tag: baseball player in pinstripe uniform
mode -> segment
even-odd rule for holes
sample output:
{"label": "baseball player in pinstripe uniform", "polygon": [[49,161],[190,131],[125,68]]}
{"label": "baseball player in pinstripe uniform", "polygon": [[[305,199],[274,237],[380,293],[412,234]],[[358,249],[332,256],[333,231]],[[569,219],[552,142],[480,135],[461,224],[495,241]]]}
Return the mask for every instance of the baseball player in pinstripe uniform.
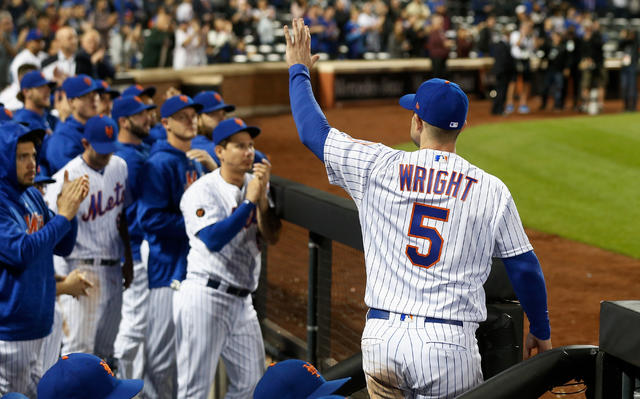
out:
{"label": "baseball player in pinstripe uniform", "polygon": [[117,337],[114,345],[115,351],[114,357],[118,360],[118,368],[117,372],[121,378],[129,379],[134,378],[142,378],[143,368],[143,354],[142,348],[147,326],[147,308],[149,293],[147,271],[148,243],[143,243],[143,233],[137,221],[138,202],[140,195],[139,172],[149,155],[150,147],[142,141],[149,135],[151,119],[149,113],[156,105],[145,105],[139,97],[129,96],[119,98],[114,101],[112,116],[118,122],[119,128],[118,140],[119,148],[115,154],[126,161],[128,170],[126,209],[127,220],[134,264],[134,278],[130,287],[123,294],[122,317]]}
{"label": "baseball player in pinstripe uniform", "polygon": [[[85,149],[83,153],[72,160],[53,176],[59,182],[65,172],[72,177],[88,174],[91,187],[90,194],[81,205],[78,223],[78,237],[73,252],[55,266],[57,274],[66,275],[75,270],[81,270],[93,284],[88,296],[76,299],[63,295],[58,301],[67,330],[63,338],[63,353],[79,352],[95,354],[103,358],[113,357],[113,346],[120,319],[123,278],[125,289],[131,283],[133,270],[124,206],[127,172],[126,163],[120,158],[112,155],[116,148],[118,129],[113,120],[105,116],[94,116],[87,121],[82,142]],[[52,207],[60,190],[59,183],[52,183],[46,190],[47,201]],[[124,255],[125,263],[120,262]]]}
{"label": "baseball player in pinstripe uniform", "polygon": [[222,121],[213,132],[217,155],[221,162],[220,168],[198,180],[184,194],[180,204],[190,245],[187,261],[187,277],[174,297],[174,313],[178,360],[178,398],[207,399],[220,355],[225,363],[230,382],[226,399],[250,397],[264,370],[264,348],[260,328],[250,294],[257,288],[260,271],[261,238],[274,245],[277,241],[281,225],[268,201],[268,185],[271,167],[267,160],[254,164],[253,138],[261,132],[259,128],[246,125],[241,119],[235,118]]}
{"label": "baseball player in pinstripe uniform", "polygon": [[0,142],[3,150],[0,154],[0,246],[0,396],[12,391],[20,392],[35,398],[37,384],[43,371],[40,356],[44,340],[51,331],[53,320],[56,289],[52,259],[52,254],[69,255],[75,243],[77,228],[75,216],[79,206],[88,193],[88,180],[85,176],[70,182],[67,174],[63,178],[63,188],[61,194],[55,201],[59,211],[57,216],[48,209],[40,193],[32,186],[36,173],[37,151],[44,134],[43,130],[32,130],[15,122],[5,122],[0,127]]}
{"label": "baseball player in pinstripe uniform", "polygon": [[308,70],[318,58],[310,55],[310,31],[301,20],[294,20],[292,30],[285,26],[292,112],[302,141],[325,165],[330,182],[344,188],[354,200],[360,214],[367,275],[365,301],[369,308],[361,342],[367,386],[371,397],[451,398],[482,382],[480,358],[475,335],[478,324],[487,317],[483,284],[489,275],[492,256],[503,258],[510,279],[531,324],[526,340],[525,356],[529,356],[535,347],[540,352],[551,348],[545,284],[541,268],[522,226],[516,207],[507,187],[497,178],[476,167],[455,153],[455,142],[466,121],[469,100],[457,84],[439,79],[432,79],[423,83],[416,93],[402,97],[399,104],[412,111],[410,136],[420,150],[412,152],[395,150],[381,144],[354,139],[347,134],[331,128],[313,97]]}
{"label": "baseball player in pinstripe uniform", "polygon": [[176,382],[176,373],[175,330],[172,313],[173,293],[179,286],[186,273],[186,260],[188,249],[188,239],[185,232],[184,221],[179,205],[183,192],[208,170],[216,166],[210,156],[201,158],[206,161],[204,165],[196,159],[191,159],[187,155],[191,147],[191,141],[196,134],[197,111],[202,107],[185,95],[178,95],[168,99],[161,107],[162,122],[167,132],[167,141],[159,140],[153,145],[150,156],[140,171],[140,197],[138,205],[137,218],[144,234],[144,238],[149,244],[148,269],[149,299],[148,303],[147,330],[144,347],[144,375],[145,385],[143,390],[145,397],[156,398],[175,398]]}

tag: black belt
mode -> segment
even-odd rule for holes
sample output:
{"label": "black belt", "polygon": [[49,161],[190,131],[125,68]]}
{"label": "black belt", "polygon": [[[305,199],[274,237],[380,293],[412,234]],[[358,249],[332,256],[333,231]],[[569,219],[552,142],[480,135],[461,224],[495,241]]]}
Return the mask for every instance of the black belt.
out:
{"label": "black belt", "polygon": [[[251,291],[247,289],[243,289],[231,286],[227,286],[226,290],[223,291],[225,292],[232,295],[240,297],[247,297],[250,293],[251,295]],[[209,287],[215,289],[219,289],[221,283],[219,280],[215,280],[210,278],[207,283],[207,287]]]}
{"label": "black belt", "polygon": [[[107,266],[107,267],[119,265],[121,260],[117,259],[97,259],[99,260],[98,265],[103,266]],[[84,259],[72,259],[72,262],[74,262],[81,265],[87,265],[92,266],[96,264],[96,259],[92,258],[88,258]]]}
{"label": "black belt", "polygon": [[[415,316],[407,314],[401,314],[401,319],[403,322],[405,318],[410,317],[411,319],[416,318],[416,320],[420,320],[424,319],[424,323],[431,323],[448,324],[463,327],[463,321],[450,320],[428,317],[419,316]],[[367,313],[367,319],[381,319],[388,320],[390,316],[390,312],[388,311],[374,308],[370,308]]]}

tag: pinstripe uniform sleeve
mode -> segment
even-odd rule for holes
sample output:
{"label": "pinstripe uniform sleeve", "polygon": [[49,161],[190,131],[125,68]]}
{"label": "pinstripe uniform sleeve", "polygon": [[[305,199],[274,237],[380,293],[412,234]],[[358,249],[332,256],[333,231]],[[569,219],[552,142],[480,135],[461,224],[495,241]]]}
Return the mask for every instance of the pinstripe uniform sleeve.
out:
{"label": "pinstripe uniform sleeve", "polygon": [[391,149],[381,144],[362,140],[355,139],[345,133],[341,132],[336,129],[331,129],[325,142],[324,153],[325,165],[330,183],[342,187],[349,193],[359,207],[359,205],[368,184],[369,178],[376,162],[383,154],[391,150]]}
{"label": "pinstripe uniform sleeve", "polygon": [[533,248],[525,232],[518,212],[514,201],[511,195],[506,188],[501,203],[500,213],[498,214],[497,223],[495,230],[495,243],[493,256],[501,258],[512,257],[532,250]]}
{"label": "pinstripe uniform sleeve", "polygon": [[224,218],[224,213],[215,194],[207,190],[207,186],[205,182],[209,181],[208,176],[204,176],[207,178],[201,182],[197,181],[186,191],[181,200],[180,206],[185,222],[185,226],[189,234],[197,235],[199,231],[206,227],[214,224]]}

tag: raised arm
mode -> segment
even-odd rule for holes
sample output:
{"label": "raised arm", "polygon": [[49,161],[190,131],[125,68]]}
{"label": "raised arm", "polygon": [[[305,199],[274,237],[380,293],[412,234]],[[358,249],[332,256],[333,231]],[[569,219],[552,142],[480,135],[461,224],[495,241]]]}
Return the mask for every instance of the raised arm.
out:
{"label": "raised arm", "polygon": [[286,58],[289,69],[289,82],[290,100],[292,113],[302,143],[310,149],[324,163],[324,146],[330,127],[323,113],[313,95],[310,79],[309,70],[319,58],[317,55],[311,56],[310,47],[310,35],[309,28],[305,26],[302,19],[293,19],[291,29],[284,25],[286,44]]}

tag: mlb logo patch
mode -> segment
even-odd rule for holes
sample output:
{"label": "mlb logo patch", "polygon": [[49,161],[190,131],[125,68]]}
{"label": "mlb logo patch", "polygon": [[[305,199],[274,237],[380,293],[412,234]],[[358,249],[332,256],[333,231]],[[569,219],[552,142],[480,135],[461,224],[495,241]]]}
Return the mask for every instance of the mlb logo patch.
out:
{"label": "mlb logo patch", "polygon": [[459,124],[458,122],[450,122],[449,127],[452,128],[457,128]]}
{"label": "mlb logo patch", "polygon": [[435,155],[435,161],[446,161],[448,160],[448,156],[446,155],[441,155],[437,154],[439,155]]}

